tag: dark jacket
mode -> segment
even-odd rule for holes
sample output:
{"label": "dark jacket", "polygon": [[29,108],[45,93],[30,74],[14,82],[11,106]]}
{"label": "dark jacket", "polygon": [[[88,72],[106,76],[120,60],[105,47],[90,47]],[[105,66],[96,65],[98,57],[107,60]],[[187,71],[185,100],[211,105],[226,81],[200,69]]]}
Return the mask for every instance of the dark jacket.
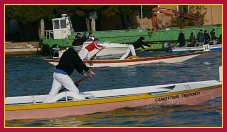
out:
{"label": "dark jacket", "polygon": [[151,46],[143,42],[141,38],[138,39],[138,40],[132,43],[135,49],[140,48],[140,47],[144,49],[146,49],[142,46],[144,45],[149,47]]}
{"label": "dark jacket", "polygon": [[72,44],[74,46],[78,46],[83,45],[83,44],[85,40],[82,38],[79,37],[75,39]]}
{"label": "dark jacket", "polygon": [[81,73],[89,71],[89,69],[82,61],[79,56],[74,50],[72,47],[70,48],[66,51],[63,54],[60,59],[59,64],[55,67],[58,69],[60,69],[64,71],[69,75],[71,75],[75,68],[79,73]]}
{"label": "dark jacket", "polygon": [[204,34],[201,32],[200,31],[197,35],[197,38],[198,42],[204,42]]}
{"label": "dark jacket", "polygon": [[184,45],[185,41],[185,38],[184,33],[181,32],[178,37],[178,43],[180,43],[180,45]]}
{"label": "dark jacket", "polygon": [[210,40],[210,35],[208,33],[204,33],[205,40],[205,44],[208,44]]}
{"label": "dark jacket", "polygon": [[215,31],[213,29],[210,33],[212,41],[213,40],[215,40],[217,38],[215,34]]}
{"label": "dark jacket", "polygon": [[191,35],[189,39],[191,45],[192,44],[194,46],[196,42],[196,40],[194,35]]}

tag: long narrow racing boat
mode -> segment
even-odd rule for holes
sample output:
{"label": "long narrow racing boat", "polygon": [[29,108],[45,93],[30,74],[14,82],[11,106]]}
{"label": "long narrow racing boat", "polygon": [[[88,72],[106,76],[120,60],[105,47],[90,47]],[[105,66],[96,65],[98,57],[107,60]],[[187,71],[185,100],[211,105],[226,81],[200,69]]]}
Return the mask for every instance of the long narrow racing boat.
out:
{"label": "long narrow racing boat", "polygon": [[[119,60],[116,59],[112,60],[100,60],[84,61],[85,64],[89,67],[117,67],[133,65],[141,64],[156,63],[177,63],[185,61],[200,55],[205,52],[199,52],[195,53],[191,53],[176,55],[170,55],[155,57],[136,58],[131,59]],[[58,64],[59,60],[60,59],[44,59],[51,64],[56,65]]]}
{"label": "long narrow racing boat", "polygon": [[9,97],[5,98],[5,120],[22,119],[39,119],[56,118],[63,117],[71,115],[78,115],[91,114],[93,113],[110,111],[115,109],[129,107],[152,106],[166,106],[189,105],[195,105],[200,104],[205,102],[222,96],[222,82],[220,78],[220,81],[214,80],[202,81],[173,84],[150,86],[139,87],[131,88],[127,88],[107,90],[93,91],[83,92],[79,93],[84,96],[84,100],[78,100],[74,94],[70,92],[62,92],[55,96],[51,101],[51,103],[43,103],[43,102],[47,95],[20,96],[18,97]]}

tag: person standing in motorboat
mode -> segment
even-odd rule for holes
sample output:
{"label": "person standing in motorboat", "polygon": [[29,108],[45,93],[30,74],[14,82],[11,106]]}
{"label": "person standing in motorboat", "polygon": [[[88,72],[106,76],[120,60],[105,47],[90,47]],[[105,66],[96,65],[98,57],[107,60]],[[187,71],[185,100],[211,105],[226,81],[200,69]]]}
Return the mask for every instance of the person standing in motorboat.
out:
{"label": "person standing in motorboat", "polygon": [[144,42],[145,38],[144,37],[140,37],[139,39],[131,44],[130,43],[126,52],[120,59],[121,60],[125,59],[129,54],[131,51],[132,56],[136,56],[136,54],[135,49],[140,48],[140,47],[144,49],[146,49],[142,46],[144,45],[150,47],[150,45],[149,45]]}
{"label": "person standing in motorboat", "polygon": [[54,101],[52,99],[58,94],[60,89],[61,89],[62,85],[67,89],[73,93],[75,98],[80,100],[82,99],[86,99],[81,95],[79,94],[79,90],[70,77],[74,70],[75,69],[81,74],[85,77],[91,77],[95,76],[95,73],[92,71],[83,63],[78,54],[79,51],[81,50],[82,46],[73,46],[71,47],[65,51],[60,59],[59,63],[54,70],[53,76],[53,80],[52,87],[49,93],[49,94],[44,101],[44,103],[49,103]]}
{"label": "person standing in motorboat", "polygon": [[185,44],[185,36],[183,31],[180,31],[178,38],[178,42],[180,47],[184,46]]}
{"label": "person standing in motorboat", "polygon": [[83,49],[82,48],[81,55],[80,56],[82,60],[90,60],[91,59],[90,52],[94,50],[95,49],[101,50],[106,47],[103,46],[98,44],[99,39],[97,38],[94,39],[94,40]]}
{"label": "person standing in motorboat", "polygon": [[212,43],[213,41],[213,45],[217,44],[216,43],[216,40],[217,38],[215,34],[215,29],[214,29],[210,32]]}
{"label": "person standing in motorboat", "polygon": [[198,32],[197,36],[198,44],[198,46],[202,46],[204,43],[204,37],[205,39],[204,34],[202,30],[202,29]]}
{"label": "person standing in motorboat", "polygon": [[217,44],[222,44],[222,35],[221,33],[218,39]]}
{"label": "person standing in motorboat", "polygon": [[205,41],[204,44],[209,44],[210,40],[210,36],[207,29],[206,31],[205,29],[204,34]]}

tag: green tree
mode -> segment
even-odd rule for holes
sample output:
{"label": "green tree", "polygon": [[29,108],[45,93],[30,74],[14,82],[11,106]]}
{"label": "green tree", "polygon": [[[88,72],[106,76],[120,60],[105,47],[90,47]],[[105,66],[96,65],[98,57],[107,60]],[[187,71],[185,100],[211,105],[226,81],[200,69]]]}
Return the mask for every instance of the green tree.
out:
{"label": "green tree", "polygon": [[[141,5],[118,5],[114,6],[109,6],[105,11],[104,9],[104,13],[106,16],[110,16],[119,15],[121,19],[122,26],[124,29],[130,27],[134,27],[135,24],[134,17],[138,15],[141,17]],[[146,18],[151,18],[152,14],[150,13],[152,13],[151,9],[158,6],[156,5],[142,5],[142,8],[143,18],[148,17]]]}
{"label": "green tree", "polygon": [[[95,25],[99,26],[101,23],[102,16],[112,16],[116,15],[120,16],[123,29],[124,28],[132,27],[136,24],[135,23],[134,19],[135,15],[140,15],[140,5],[6,5],[5,11],[6,13],[6,22],[9,22],[9,20],[13,19],[17,20],[18,24],[20,28],[20,36],[23,41],[24,35],[23,30],[24,26],[26,26],[30,24],[37,25],[32,28],[37,28],[37,32],[39,28],[39,24],[41,19],[50,20],[53,18],[60,17],[61,14],[66,14],[70,16],[77,15],[75,16],[85,17],[83,18],[87,20],[87,28],[88,30],[92,29],[94,30],[96,29]],[[147,17],[150,18],[151,16],[151,9],[156,5],[144,5],[143,8],[143,17]],[[97,20],[98,24],[95,24]],[[91,14],[96,14],[94,15]],[[93,22],[92,24],[90,23]]]}
{"label": "green tree", "polygon": [[[21,40],[24,40],[24,36],[23,29],[25,25],[29,24],[33,24],[37,25],[41,18],[52,18],[54,17],[53,12],[53,6],[44,6],[24,5],[6,5],[5,12],[6,10],[6,22],[9,22],[10,19],[14,19],[17,20]],[[33,28],[37,28],[39,27],[35,27]]]}

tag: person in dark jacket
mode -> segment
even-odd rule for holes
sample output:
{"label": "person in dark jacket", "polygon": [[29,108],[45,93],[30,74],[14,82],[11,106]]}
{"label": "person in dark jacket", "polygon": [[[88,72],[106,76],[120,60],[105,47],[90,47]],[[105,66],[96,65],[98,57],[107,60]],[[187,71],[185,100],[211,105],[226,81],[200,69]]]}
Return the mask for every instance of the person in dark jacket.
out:
{"label": "person in dark jacket", "polygon": [[210,36],[207,29],[206,31],[205,29],[204,34],[205,41],[204,44],[209,44],[210,40]]}
{"label": "person in dark jacket", "polygon": [[184,46],[185,44],[185,36],[183,32],[184,31],[181,31],[178,37],[178,42],[180,47]]}
{"label": "person in dark jacket", "polygon": [[67,89],[73,93],[74,93],[74,97],[76,97],[76,99],[84,99],[84,97],[79,94],[79,90],[70,77],[74,70],[75,68],[81,75],[82,73],[84,77],[91,77],[95,75],[96,74],[92,71],[83,63],[78,54],[78,50],[79,52],[82,46],[72,46],[67,50],[65,51],[60,59],[59,63],[54,70],[53,77],[53,82],[52,87],[49,93],[49,94],[45,100],[44,103],[49,103],[54,101],[52,100],[58,93],[62,86],[62,85]]}
{"label": "person in dark jacket", "polygon": [[135,49],[140,48],[140,47],[144,49],[146,49],[142,46],[144,45],[150,47],[150,45],[149,45],[144,42],[145,38],[144,37],[140,37],[139,39],[128,46],[128,50],[126,52],[120,59],[121,60],[125,59],[129,54],[131,52],[133,56],[137,56],[136,55]]}
{"label": "person in dark jacket", "polygon": [[84,41],[87,41],[84,39],[83,38],[82,34],[78,33],[77,34],[74,41],[73,41],[72,45],[74,46],[78,46],[83,45]]}
{"label": "person in dark jacket", "polygon": [[214,29],[210,32],[211,38],[212,42],[213,40],[213,45],[217,44],[216,43],[216,40],[217,38],[215,34],[215,29]]}
{"label": "person in dark jacket", "polygon": [[221,34],[218,39],[217,45],[218,44],[222,44],[222,34]]}
{"label": "person in dark jacket", "polygon": [[204,35],[202,31],[202,28],[197,35],[198,45],[198,46],[202,46],[204,43]]}
{"label": "person in dark jacket", "polygon": [[188,46],[191,47],[195,46],[196,42],[196,39],[194,33],[192,32],[189,38],[190,45]]}
{"label": "person in dark jacket", "polygon": [[86,32],[85,31],[82,37],[82,40],[85,42],[87,40],[87,36],[88,37]]}

